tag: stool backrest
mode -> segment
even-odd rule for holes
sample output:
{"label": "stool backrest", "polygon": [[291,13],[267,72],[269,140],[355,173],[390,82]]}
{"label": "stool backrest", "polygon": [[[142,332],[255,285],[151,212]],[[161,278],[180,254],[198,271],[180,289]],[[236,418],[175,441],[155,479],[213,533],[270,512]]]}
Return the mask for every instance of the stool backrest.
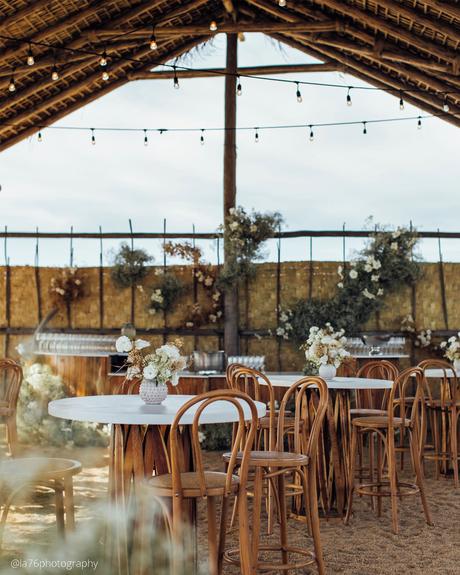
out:
{"label": "stool backrest", "polygon": [[[278,428],[276,449],[284,452],[284,442],[288,429],[285,423],[286,412],[289,401],[294,399],[295,403],[294,422],[294,452],[310,456],[312,462],[316,460],[319,438],[328,404],[328,390],[326,382],[322,378],[309,376],[300,379],[288,389],[282,400],[278,420]],[[318,393],[308,394],[311,390]]]}
{"label": "stool backrest", "polygon": [[[396,381],[399,374],[399,370],[394,364],[387,360],[373,360],[363,365],[357,373],[357,377],[364,378],[382,379]],[[377,390],[381,393],[375,393],[376,390],[366,389],[367,390],[357,390],[356,395],[356,408],[382,409],[383,410],[387,409],[388,404],[389,390],[385,390],[382,397],[381,390]]]}
{"label": "stool backrest", "polygon": [[238,451],[243,444],[243,454],[239,470],[240,489],[246,489],[248,472],[249,454],[254,442],[257,426],[258,416],[256,406],[253,400],[246,394],[236,390],[216,390],[193,397],[178,410],[171,427],[170,437],[172,485],[175,496],[182,497],[182,489],[181,474],[184,470],[181,467],[182,458],[181,421],[184,415],[191,409],[196,407],[192,425],[190,426],[193,467],[198,476],[200,492],[203,497],[208,496],[205,478],[205,471],[199,437],[200,418],[205,410],[211,405],[217,402],[225,402],[235,407],[238,415],[238,420],[236,426],[236,432],[232,446],[231,453],[226,473],[225,491],[227,495],[231,493],[232,477],[237,461]]}
{"label": "stool backrest", "polygon": [[[389,427],[395,427],[394,422],[394,417],[406,418],[408,414],[412,425],[415,425],[423,410],[424,380],[423,371],[418,367],[410,367],[401,372],[395,381],[389,395],[388,408]],[[414,383],[416,391],[414,396],[413,391]],[[404,425],[401,425],[401,429],[404,430]]]}
{"label": "stool backrest", "polygon": [[[457,376],[453,365],[444,360],[428,359],[419,363],[418,367],[423,371],[424,379],[424,387],[427,403],[433,407],[435,399],[432,393],[432,385],[429,383],[436,380],[440,386],[439,391],[440,408],[445,408],[451,406],[455,406],[460,400],[459,378]],[[439,377],[435,378],[428,378],[426,372],[433,369],[440,371]]]}
{"label": "stool backrest", "polygon": [[4,396],[3,400],[8,402],[8,408],[16,410],[21,385],[23,380],[23,372],[20,364],[10,359],[2,359],[0,362],[0,379],[4,379],[5,383]]}

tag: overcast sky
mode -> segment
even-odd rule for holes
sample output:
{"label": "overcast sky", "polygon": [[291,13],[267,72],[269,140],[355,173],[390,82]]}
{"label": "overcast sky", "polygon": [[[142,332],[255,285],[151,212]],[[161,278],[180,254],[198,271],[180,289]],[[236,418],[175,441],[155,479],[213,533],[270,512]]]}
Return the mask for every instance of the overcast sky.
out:
{"label": "overcast sky", "polygon": [[[421,230],[459,230],[460,202],[459,167],[460,131],[440,119],[426,119],[419,131],[415,121],[395,124],[369,125],[366,137],[361,126],[316,129],[314,143],[309,142],[307,130],[277,130],[260,132],[260,143],[254,144],[254,132],[238,132],[238,204],[259,210],[279,210],[284,216],[286,229],[318,229],[361,228],[369,215],[382,224],[407,225],[410,220]],[[91,146],[89,132],[44,131],[42,144],[35,136],[0,154],[0,226],[15,230],[67,231],[72,225],[75,231],[119,231],[128,230],[128,218],[132,218],[135,231],[162,231],[164,217],[169,231],[191,231],[193,223],[198,231],[214,231],[222,219],[222,173],[223,133],[205,133],[205,146],[200,145],[198,133],[150,134],[148,147],[143,146],[143,134],[96,132],[97,146]],[[66,117],[58,125],[154,128],[223,127],[223,78],[182,80],[178,91],[173,89],[172,81],[135,81]],[[238,98],[238,125],[247,126],[362,120],[418,115],[421,111],[407,104],[401,113],[398,99],[381,92],[352,92],[353,107],[345,106],[346,90],[302,86],[303,104],[297,104],[294,85],[243,79],[243,95]],[[256,34],[239,43],[239,65],[313,62],[301,53]],[[223,66],[225,61],[225,38],[218,35],[214,43],[185,61],[194,67]],[[68,241],[41,242],[41,265],[64,264],[68,261]],[[11,240],[7,246],[11,264],[33,263],[34,241]],[[97,242],[75,242],[75,258],[78,265],[98,264]],[[313,256],[326,259],[341,259],[341,240],[316,240]],[[334,73],[291,76],[300,79],[364,85],[361,81]],[[285,259],[306,257],[306,240],[286,240],[281,247]],[[444,258],[460,262],[460,240],[443,241]],[[423,244],[423,256],[429,260],[438,256],[435,240]],[[160,258],[159,242],[151,242],[143,244]],[[355,242],[347,243],[348,252],[360,245]],[[117,244],[106,242],[106,250]]]}

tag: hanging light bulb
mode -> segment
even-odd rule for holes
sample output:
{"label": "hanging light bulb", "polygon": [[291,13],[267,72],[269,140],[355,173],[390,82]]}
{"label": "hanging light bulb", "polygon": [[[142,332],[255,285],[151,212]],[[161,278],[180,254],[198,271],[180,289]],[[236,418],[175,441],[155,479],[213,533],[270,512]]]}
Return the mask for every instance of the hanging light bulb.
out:
{"label": "hanging light bulb", "polygon": [[107,66],[108,61],[107,60],[107,54],[105,48],[104,50],[99,61],[100,66],[104,67]]}
{"label": "hanging light bulb", "polygon": [[103,81],[108,81],[110,76],[109,75],[108,71],[106,70],[105,69],[102,73],[102,77],[101,75]]}
{"label": "hanging light bulb", "polygon": [[144,129],[144,146],[148,146],[148,140],[147,131],[148,130]]}
{"label": "hanging light bulb", "polygon": [[95,137],[94,128],[91,128],[91,143],[93,146],[96,145],[96,141]]}
{"label": "hanging light bulb", "polygon": [[255,142],[256,144],[259,143],[259,137],[258,128],[255,128]]}
{"label": "hanging light bulb", "polygon": [[212,20],[209,27],[210,31],[214,32],[217,31],[217,25],[216,21]]}
{"label": "hanging light bulb", "polygon": [[347,94],[346,99],[347,106],[352,106],[352,102],[351,95],[350,90],[351,92],[351,87],[349,87],[348,90]]}
{"label": "hanging light bulb", "polygon": [[297,102],[300,103],[302,103],[302,97],[299,86],[299,85],[298,81],[296,84],[297,88],[296,93]]}
{"label": "hanging light bulb", "polygon": [[400,94],[399,107],[401,111],[404,110],[404,102],[402,94],[402,91]]}
{"label": "hanging light bulb", "polygon": [[309,126],[310,130],[309,138],[310,142],[313,142],[314,141],[314,137],[313,126],[311,125]]}
{"label": "hanging light bulb", "polygon": [[37,138],[38,142],[42,142],[42,134],[40,130],[38,133],[38,134]]}
{"label": "hanging light bulb", "polygon": [[154,27],[152,27],[152,32],[150,38],[150,43],[149,45],[151,50],[156,50],[158,49],[158,45],[156,39],[156,37],[154,31]]}
{"label": "hanging light bulb", "polygon": [[287,2],[285,1],[287,0],[278,0],[278,5],[281,7],[285,7]]}
{"label": "hanging light bulb", "polygon": [[33,55],[32,50],[30,42],[29,45],[27,59],[27,65],[32,66],[35,64],[34,56]]}
{"label": "hanging light bulb", "polygon": [[447,99],[447,95],[445,95],[443,103],[443,111],[445,112],[449,112],[450,109],[449,106]]}
{"label": "hanging light bulb", "polygon": [[367,123],[365,122],[363,122],[363,134],[366,135],[367,133]]}
{"label": "hanging light bulb", "polygon": [[201,130],[200,143],[202,145],[204,145],[205,141],[204,138],[204,129]]}
{"label": "hanging light bulb", "polygon": [[237,78],[238,80],[237,87],[236,92],[237,90],[237,96],[241,96],[242,94],[242,86],[240,81],[240,77],[238,74]]}
{"label": "hanging light bulb", "polygon": [[422,128],[422,125],[421,116],[418,117],[417,128],[420,129]]}
{"label": "hanging light bulb", "polygon": [[179,89],[179,81],[177,75],[176,68],[174,65],[174,76],[173,85],[175,89]]}
{"label": "hanging light bulb", "polygon": [[14,92],[16,91],[16,86],[14,77],[14,73],[13,73],[10,79],[8,87],[9,92],[13,93]]}
{"label": "hanging light bulb", "polygon": [[51,78],[53,81],[57,81],[59,78],[59,74],[56,66],[54,63],[52,70]]}

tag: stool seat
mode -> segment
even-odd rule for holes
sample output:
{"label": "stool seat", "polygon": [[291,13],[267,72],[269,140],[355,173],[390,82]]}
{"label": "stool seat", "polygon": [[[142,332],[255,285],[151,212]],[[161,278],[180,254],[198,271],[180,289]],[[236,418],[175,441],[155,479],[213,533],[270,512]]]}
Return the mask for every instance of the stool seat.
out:
{"label": "stool seat", "polygon": [[[208,496],[223,496],[225,493],[227,474],[222,472],[204,471],[204,478]],[[182,493],[185,498],[198,498],[202,496],[202,492],[200,488],[200,474],[196,472],[185,472],[180,474],[180,478],[182,489]],[[172,474],[163,474],[147,479],[147,485],[154,491],[156,495],[166,497],[173,497]],[[238,490],[240,480],[238,476],[232,474],[231,489],[235,494]]]}
{"label": "stool seat", "polygon": [[[249,465],[257,467],[296,467],[308,465],[310,458],[306,455],[289,452],[271,451],[251,451],[249,457]],[[223,458],[224,462],[228,462],[230,459],[230,453],[224,453]],[[237,462],[240,463],[242,458],[242,454],[240,451],[237,455]]]}
{"label": "stool seat", "polygon": [[82,468],[81,463],[75,460],[68,459],[39,457],[26,457],[22,458],[5,460],[0,463],[0,482],[10,483],[12,487],[17,487],[18,483],[47,481],[55,479],[62,479],[67,476],[72,476],[78,474]]}
{"label": "stool seat", "polygon": [[[354,426],[366,428],[387,428],[389,424],[389,416],[372,416],[370,417],[361,417],[353,419],[352,423]],[[411,424],[410,419],[404,419],[397,417],[393,417],[393,427],[399,427],[403,426],[408,428]]]}
{"label": "stool seat", "polygon": [[354,409],[350,409],[350,414],[352,418],[355,417],[381,416],[387,415],[387,411],[385,410],[376,409],[370,408],[352,408]]}

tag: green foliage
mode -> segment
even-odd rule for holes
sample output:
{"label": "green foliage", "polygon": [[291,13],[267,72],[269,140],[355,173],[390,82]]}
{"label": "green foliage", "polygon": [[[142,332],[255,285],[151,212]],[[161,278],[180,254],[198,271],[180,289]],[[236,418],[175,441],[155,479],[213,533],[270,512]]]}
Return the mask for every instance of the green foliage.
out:
{"label": "green foliage", "polygon": [[413,284],[421,275],[419,260],[413,253],[418,237],[414,231],[400,228],[392,232],[378,226],[364,248],[350,264],[338,268],[339,281],[336,295],[329,300],[314,299],[297,301],[292,307],[292,316],[290,320],[293,338],[299,342],[303,342],[312,326],[323,327],[328,321],[338,329],[344,329],[348,335],[357,334],[372,315],[384,305],[384,296],[388,293],[395,292],[404,286]]}
{"label": "green foliage", "polygon": [[122,243],[118,252],[115,256],[111,273],[112,279],[116,286],[122,289],[128,288],[140,283],[147,273],[146,265],[154,259],[143,249],[132,249],[127,243]]}
{"label": "green foliage", "polygon": [[152,316],[159,311],[170,311],[174,306],[177,300],[183,292],[184,286],[182,282],[172,273],[163,273],[160,279],[159,285],[153,288],[150,297],[149,312]]}
{"label": "green foliage", "polygon": [[226,259],[219,277],[219,283],[224,289],[236,284],[240,279],[254,275],[254,262],[259,260],[263,257],[262,244],[277,232],[282,222],[282,216],[277,212],[263,214],[254,211],[249,215],[242,207],[232,208],[223,225]]}
{"label": "green foliage", "polygon": [[202,438],[201,445],[204,450],[211,451],[222,451],[231,448],[232,428],[232,423],[225,423],[223,424],[215,424],[206,426],[206,425],[201,426]]}

